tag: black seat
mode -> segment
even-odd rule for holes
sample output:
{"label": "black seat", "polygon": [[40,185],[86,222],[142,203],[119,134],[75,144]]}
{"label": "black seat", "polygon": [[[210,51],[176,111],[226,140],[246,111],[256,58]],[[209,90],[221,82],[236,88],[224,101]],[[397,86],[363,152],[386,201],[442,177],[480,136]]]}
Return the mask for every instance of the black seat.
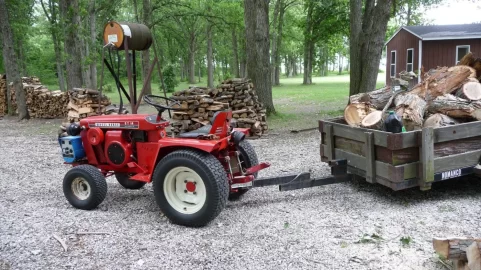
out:
{"label": "black seat", "polygon": [[200,136],[209,134],[210,131],[212,127],[212,125],[215,121],[216,118],[220,112],[216,112],[211,119],[210,124],[208,125],[206,125],[195,130],[188,132],[181,133],[176,136],[179,138],[197,138]]}

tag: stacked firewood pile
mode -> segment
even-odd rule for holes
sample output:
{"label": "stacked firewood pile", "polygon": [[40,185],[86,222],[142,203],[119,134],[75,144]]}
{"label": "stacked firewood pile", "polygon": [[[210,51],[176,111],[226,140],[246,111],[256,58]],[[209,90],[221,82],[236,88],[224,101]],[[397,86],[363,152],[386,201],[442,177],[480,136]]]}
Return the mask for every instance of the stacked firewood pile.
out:
{"label": "stacked firewood pile", "polygon": [[[472,270],[481,269],[481,239],[471,238],[433,238],[433,245],[434,249],[438,255],[442,258],[444,264],[452,269],[463,270]],[[451,261],[452,265],[448,265],[446,261]]]}
{"label": "stacked firewood pile", "polygon": [[103,95],[99,100],[100,92],[96,90],[79,88],[75,88],[72,90],[68,91],[69,101],[67,106],[68,110],[68,122],[77,122],[81,119],[91,116],[99,115],[108,113],[109,114],[113,112],[119,112],[113,106],[107,110],[106,106],[108,106],[111,104],[109,98]]}
{"label": "stacked firewood pile", "polygon": [[401,118],[406,131],[418,130],[424,127],[439,127],[472,121],[481,120],[481,85],[479,79],[481,79],[481,59],[475,57],[470,53],[462,59],[458,65],[451,67],[440,67],[431,70],[424,75],[421,82],[410,89],[406,89],[406,84],[401,83],[399,91],[394,91],[394,87],[388,86],[371,92],[354,95],[350,97],[350,104],[344,109],[344,120],[351,126],[383,130],[388,110],[393,111]]}
{"label": "stacked firewood pile", "polygon": [[[68,114],[66,108],[68,101],[68,96],[60,91],[51,91],[41,84],[40,80],[36,77],[23,77],[22,80],[23,86],[26,96],[26,104],[31,118],[42,118],[47,119],[64,117]],[[7,87],[4,75],[0,81],[0,114],[7,114]],[[12,106],[12,110],[16,111],[17,107],[15,94],[15,90],[12,86],[10,89],[10,99]]]}
{"label": "stacked firewood pile", "polygon": [[5,74],[0,74],[0,116],[2,116],[6,114],[7,113],[7,109],[6,94],[7,96],[6,89],[6,78]]}
{"label": "stacked firewood pile", "polygon": [[216,89],[196,87],[174,93],[172,98],[181,102],[182,111],[177,111],[173,113],[172,131],[176,134],[197,129],[209,123],[215,112],[224,110],[231,109],[233,114],[233,122],[236,127],[243,128],[249,128],[252,136],[260,136],[267,133],[268,127],[266,120],[266,111],[263,106],[259,101],[253,85],[249,79],[237,78],[223,81]]}

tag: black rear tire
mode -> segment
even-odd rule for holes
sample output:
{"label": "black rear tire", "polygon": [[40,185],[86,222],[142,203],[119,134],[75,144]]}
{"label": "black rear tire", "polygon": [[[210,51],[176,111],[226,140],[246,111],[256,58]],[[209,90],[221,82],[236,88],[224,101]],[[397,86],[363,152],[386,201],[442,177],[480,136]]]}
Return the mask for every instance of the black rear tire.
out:
{"label": "black rear tire", "polygon": [[[237,149],[240,153],[240,159],[242,163],[243,161],[243,168],[248,168],[259,164],[258,158],[254,148],[250,143],[250,142],[246,140],[242,140],[236,147]],[[230,192],[229,196],[229,200],[237,200],[248,191],[249,191],[250,188],[239,188],[238,187],[237,192]],[[253,176],[257,178],[258,173],[255,173]]]}
{"label": "black rear tire", "polygon": [[[195,150],[179,150],[171,153],[166,156],[157,164],[152,178],[154,194],[157,203],[165,215],[172,223],[192,227],[201,227],[206,225],[216,217],[218,216],[226,204],[229,192],[228,178],[224,168],[217,158],[208,153],[202,152]],[[192,213],[186,212],[187,208],[183,208],[177,204],[171,204],[165,194],[169,192],[170,200],[175,196],[179,197],[176,192],[187,192],[187,188],[183,191],[178,190],[178,185],[169,185],[170,181],[178,182],[177,176],[171,178],[176,180],[167,180],[171,176],[169,173],[184,167],[194,172],[199,176],[205,189],[205,202],[199,205],[201,208]],[[187,179],[185,181],[180,183],[187,183]],[[179,175],[186,172],[180,172]]]}
{"label": "black rear tire", "polygon": [[133,190],[142,188],[146,183],[147,182],[143,182],[129,179],[131,175],[130,175],[126,173],[115,173],[115,176],[120,185],[127,189],[133,189]]}
{"label": "black rear tire", "polygon": [[79,165],[69,170],[65,176],[63,182],[63,191],[66,198],[70,204],[76,208],[84,210],[90,210],[95,208],[102,203],[106,196],[107,192],[107,184],[104,175],[95,167],[91,165]]}

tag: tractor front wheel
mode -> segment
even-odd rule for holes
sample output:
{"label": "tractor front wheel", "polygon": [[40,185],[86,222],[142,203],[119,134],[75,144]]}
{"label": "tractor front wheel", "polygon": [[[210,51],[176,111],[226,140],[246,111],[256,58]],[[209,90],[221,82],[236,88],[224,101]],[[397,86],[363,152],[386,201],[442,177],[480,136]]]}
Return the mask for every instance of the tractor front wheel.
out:
{"label": "tractor front wheel", "polygon": [[126,173],[115,173],[115,176],[120,185],[127,189],[139,189],[143,187],[146,183],[147,182],[143,182],[129,179],[131,175],[130,175]]}
{"label": "tractor front wheel", "polygon": [[229,192],[229,188],[227,175],[222,165],[215,157],[210,154],[193,150],[179,150],[171,153],[166,156],[157,164],[152,178],[154,194],[157,203],[163,212],[172,223],[192,227],[199,227],[204,226],[216,217],[226,205],[227,199]]}
{"label": "tractor front wheel", "polygon": [[96,167],[89,165],[80,165],[69,170],[65,176],[63,182],[63,191],[66,198],[72,206],[79,209],[88,210],[96,208],[105,199],[107,192],[107,184],[104,176]]}

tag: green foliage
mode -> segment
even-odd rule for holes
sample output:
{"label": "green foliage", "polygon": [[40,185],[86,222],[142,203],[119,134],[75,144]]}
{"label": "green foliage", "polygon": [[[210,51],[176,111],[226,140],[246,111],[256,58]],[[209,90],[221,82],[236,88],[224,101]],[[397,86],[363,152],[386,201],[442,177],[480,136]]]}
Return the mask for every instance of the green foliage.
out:
{"label": "green foliage", "polygon": [[363,244],[368,243],[376,243],[384,239],[376,233],[371,234],[371,235],[364,233],[359,240],[354,243],[359,243]]}
{"label": "green foliage", "polygon": [[410,236],[404,236],[400,238],[400,241],[403,246],[403,247],[407,247],[411,245],[410,244],[414,241],[413,240]]}
{"label": "green foliage", "polygon": [[175,88],[179,83],[176,78],[175,71],[174,73],[174,68],[172,65],[168,65],[164,68],[163,72],[163,76],[164,82],[167,92],[174,92]]}
{"label": "green foliage", "polygon": [[102,91],[106,93],[113,93],[114,91],[114,89],[112,85],[110,84],[104,84],[102,88]]}

